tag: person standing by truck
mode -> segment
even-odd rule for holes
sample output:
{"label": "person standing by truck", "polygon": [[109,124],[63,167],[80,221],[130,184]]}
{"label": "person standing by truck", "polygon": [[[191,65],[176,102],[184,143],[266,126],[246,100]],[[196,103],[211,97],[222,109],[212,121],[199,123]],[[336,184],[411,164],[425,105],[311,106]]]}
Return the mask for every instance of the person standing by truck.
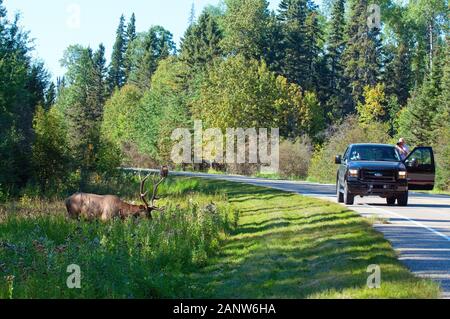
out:
{"label": "person standing by truck", "polygon": [[396,147],[400,154],[402,160],[405,160],[408,156],[410,153],[410,149],[406,143],[405,139],[404,138],[400,138],[398,143],[397,143]]}

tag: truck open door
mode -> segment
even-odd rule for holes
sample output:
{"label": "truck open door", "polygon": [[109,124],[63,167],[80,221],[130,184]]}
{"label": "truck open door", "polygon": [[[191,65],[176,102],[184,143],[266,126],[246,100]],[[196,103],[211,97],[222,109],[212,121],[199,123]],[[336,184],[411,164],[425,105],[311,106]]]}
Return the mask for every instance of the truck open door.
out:
{"label": "truck open door", "polygon": [[408,174],[408,186],[409,190],[431,190],[434,188],[436,167],[435,166],[435,162],[433,150],[431,147],[416,147],[409,155],[404,161]]}

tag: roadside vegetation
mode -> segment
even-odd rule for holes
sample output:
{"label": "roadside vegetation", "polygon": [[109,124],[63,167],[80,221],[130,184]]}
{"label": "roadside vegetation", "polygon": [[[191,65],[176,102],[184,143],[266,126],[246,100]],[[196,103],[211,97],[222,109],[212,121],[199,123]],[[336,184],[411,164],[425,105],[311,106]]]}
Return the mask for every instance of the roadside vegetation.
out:
{"label": "roadside vegetation", "polygon": [[[107,222],[78,222],[67,218],[63,199],[45,200],[24,196],[17,202],[10,202],[0,206],[0,298],[168,298],[183,295],[188,296],[192,288],[188,275],[207,264],[211,256],[217,253],[226,237],[238,222],[239,212],[228,203],[226,193],[209,192],[196,180],[178,180],[170,179],[160,187],[160,194],[166,199],[161,201],[166,211],[158,215],[152,220],[115,220]],[[131,201],[138,198],[137,186],[139,182],[136,177],[122,177],[104,188],[99,187],[96,192],[117,193]],[[67,267],[72,264],[80,265],[82,273],[82,289],[68,289],[66,285]]]}
{"label": "roadside vegetation", "polygon": [[[374,230],[366,219],[340,205],[284,192],[231,182],[199,180],[191,178],[170,178],[161,188],[161,205],[166,207],[166,212],[156,215],[154,220],[136,220],[101,222],[79,222],[66,219],[62,199],[42,200],[25,196],[18,201],[13,201],[0,205],[0,298],[274,298],[438,298],[439,286],[431,281],[416,278],[398,261],[392,248],[382,235]],[[114,182],[96,186],[98,193],[116,193],[130,200],[137,199],[137,177],[122,177]],[[81,289],[67,289],[67,266],[71,264],[79,264],[82,272]],[[381,289],[367,289],[367,267],[372,264],[381,266]]]}

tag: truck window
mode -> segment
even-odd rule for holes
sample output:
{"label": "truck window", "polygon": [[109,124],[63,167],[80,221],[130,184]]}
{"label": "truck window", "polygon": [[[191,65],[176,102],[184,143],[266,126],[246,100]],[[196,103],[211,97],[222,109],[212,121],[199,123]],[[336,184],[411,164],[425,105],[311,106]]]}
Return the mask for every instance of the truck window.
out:
{"label": "truck window", "polygon": [[350,160],[353,161],[400,161],[400,158],[394,147],[386,146],[377,146],[366,145],[362,146],[354,146],[350,153]]}

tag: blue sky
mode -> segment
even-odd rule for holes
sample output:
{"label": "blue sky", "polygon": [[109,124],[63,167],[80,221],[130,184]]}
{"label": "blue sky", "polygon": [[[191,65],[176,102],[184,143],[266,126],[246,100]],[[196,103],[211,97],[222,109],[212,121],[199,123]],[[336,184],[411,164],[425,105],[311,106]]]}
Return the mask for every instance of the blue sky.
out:
{"label": "blue sky", "polygon": [[[76,43],[95,48],[102,42],[106,47],[107,58],[110,57],[119,18],[123,12],[128,19],[134,11],[137,19],[137,31],[145,31],[152,25],[161,25],[172,32],[177,45],[187,26],[192,0],[58,0],[3,0],[10,17],[18,11],[21,15],[21,23],[24,28],[31,31],[30,36],[35,39],[35,49],[34,56],[42,59],[54,78],[65,74],[59,63],[65,49],[70,45]],[[215,5],[219,4],[221,0],[194,0],[197,16],[204,7],[210,4]],[[270,0],[270,8],[276,8],[281,0]],[[79,9],[79,20],[76,14]]]}

